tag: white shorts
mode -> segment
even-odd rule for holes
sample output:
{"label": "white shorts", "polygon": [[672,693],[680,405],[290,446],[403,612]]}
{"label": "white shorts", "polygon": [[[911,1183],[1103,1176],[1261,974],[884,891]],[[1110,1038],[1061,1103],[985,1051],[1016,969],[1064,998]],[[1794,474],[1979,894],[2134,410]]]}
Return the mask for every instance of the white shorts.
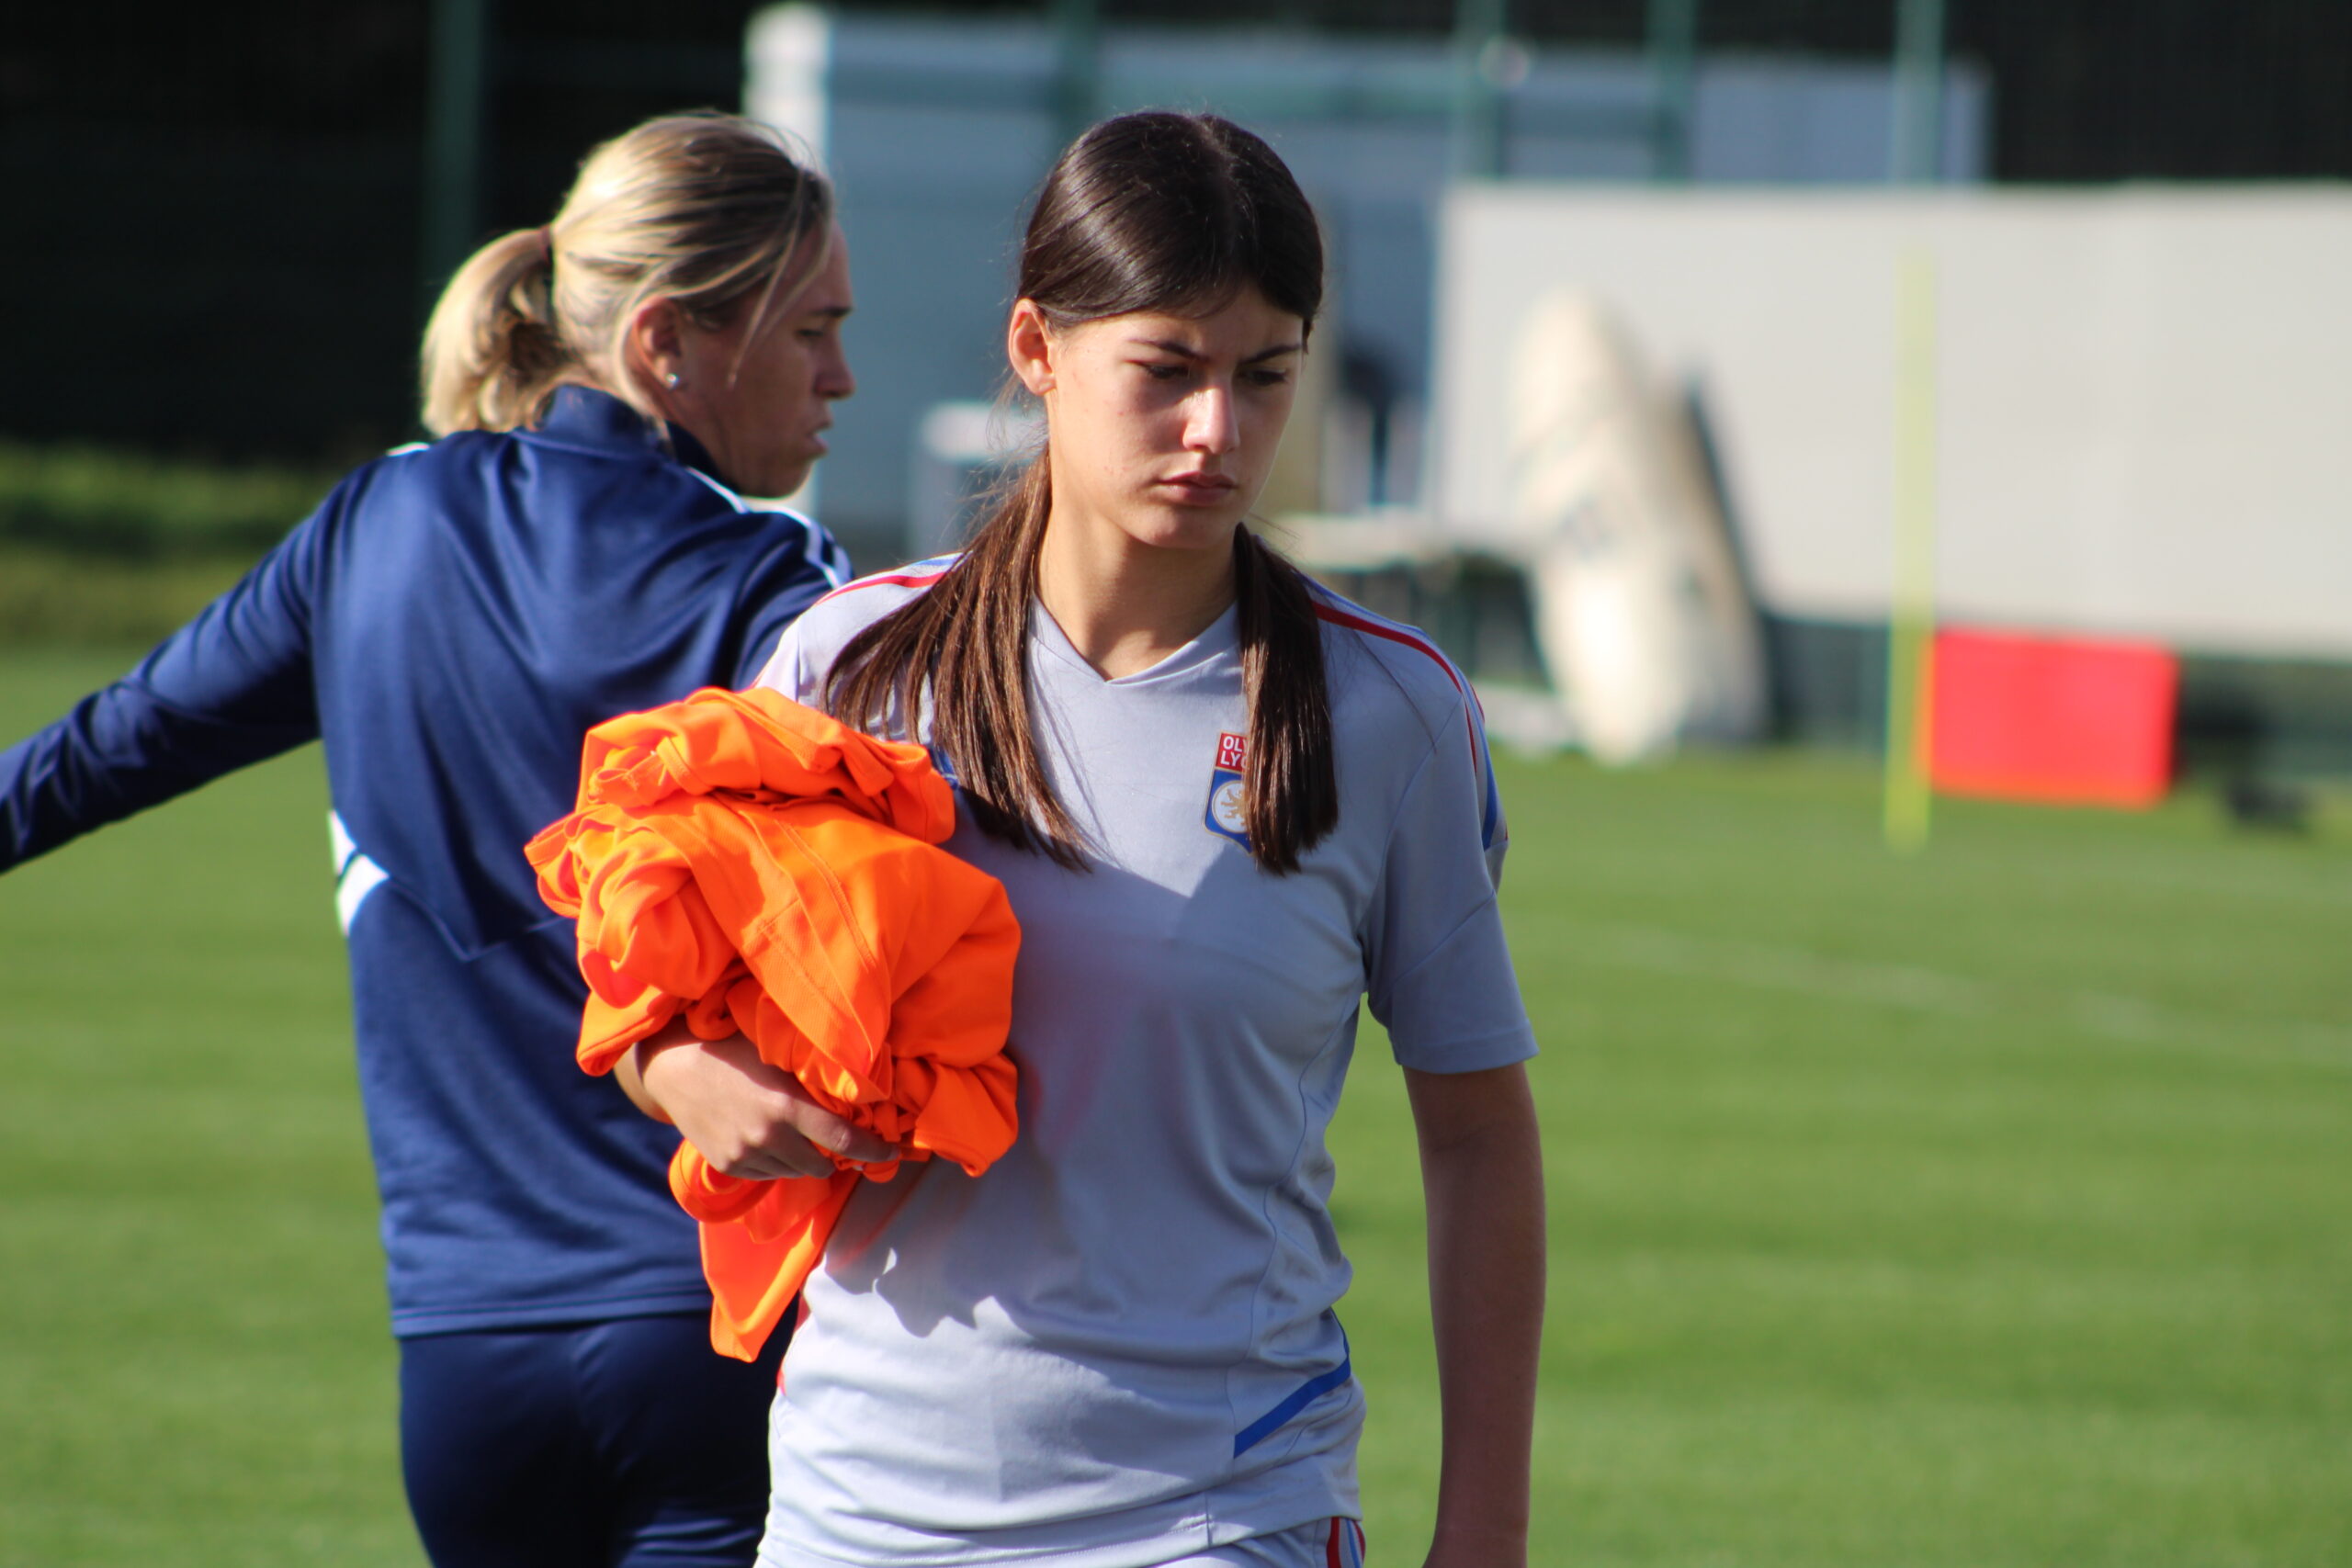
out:
{"label": "white shorts", "polygon": [[1336,1517],[1283,1531],[1257,1537],[1170,1561],[1161,1568],[1363,1568],[1366,1562],[1365,1536],[1359,1522],[1351,1518]]}

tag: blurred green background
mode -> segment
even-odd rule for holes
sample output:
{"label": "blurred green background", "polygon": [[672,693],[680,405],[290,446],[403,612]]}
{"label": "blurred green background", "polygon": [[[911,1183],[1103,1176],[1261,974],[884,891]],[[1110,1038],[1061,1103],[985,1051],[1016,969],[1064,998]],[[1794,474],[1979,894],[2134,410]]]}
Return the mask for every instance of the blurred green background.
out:
{"label": "blurred green background", "polygon": [[[1855,760],[1770,754],[1611,775],[1570,761],[1503,763],[1515,840],[1504,896],[1521,976],[1546,1052],[1532,1070],[1546,1120],[1553,1255],[1537,1483],[1537,1563],[1828,1568],[2344,1564],[2352,1548],[2352,811],[2333,796],[2302,839],[2233,831],[2201,794],[2144,817],[1948,805],[1924,857],[1896,862],[1879,850],[1874,773]],[[241,775],[0,878],[0,1565],[418,1562],[398,1490],[390,1348],[352,1064],[315,750]],[[1399,1078],[1369,1036],[1337,1132],[1338,1214],[1359,1274],[1343,1309],[1373,1406],[1363,1458],[1374,1562],[1416,1562],[1433,1502],[1437,1433],[1413,1145]],[[0,733],[20,735],[129,663],[131,652],[0,652]]]}
{"label": "blurred green background", "polygon": [[[170,458],[134,449],[83,444],[39,444],[0,439],[0,648],[133,646],[159,640],[220,592],[318,502],[339,476],[330,469],[285,464]],[[54,716],[28,708],[25,722],[6,732],[6,739]]]}

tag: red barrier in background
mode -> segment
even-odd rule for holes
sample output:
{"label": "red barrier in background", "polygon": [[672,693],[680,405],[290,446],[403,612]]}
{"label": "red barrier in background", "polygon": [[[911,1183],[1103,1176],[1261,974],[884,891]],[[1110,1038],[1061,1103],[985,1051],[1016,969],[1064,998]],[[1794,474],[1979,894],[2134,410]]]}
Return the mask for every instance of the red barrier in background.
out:
{"label": "red barrier in background", "polygon": [[2179,671],[2176,654],[2149,643],[2053,637],[1970,629],[1944,629],[1935,636],[1932,659],[1928,773],[1934,789],[1957,795],[2143,808],[2160,802],[2169,786]]}

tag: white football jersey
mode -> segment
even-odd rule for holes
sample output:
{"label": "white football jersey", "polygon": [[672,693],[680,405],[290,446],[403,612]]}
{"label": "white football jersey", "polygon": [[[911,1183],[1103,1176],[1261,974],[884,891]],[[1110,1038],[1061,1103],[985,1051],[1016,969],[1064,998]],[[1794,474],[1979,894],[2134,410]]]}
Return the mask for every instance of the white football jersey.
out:
{"label": "white football jersey", "polygon": [[[1264,874],[1248,854],[1237,803],[1248,731],[1234,611],[1151,670],[1105,681],[1038,609],[1028,666],[1044,765],[1091,847],[1083,872],[983,837],[966,818],[947,848],[1002,880],[1023,928],[1009,1048],[1021,1067],[1019,1138],[980,1178],[934,1160],[857,1190],[810,1280],[772,1418],[773,1510],[760,1562],[776,1568],[1050,1562],[1057,1568],[1129,1568],[1359,1510],[1352,1465],[1363,1406],[1335,1306],[1351,1278],[1327,1211],[1334,1170],[1324,1147],[1367,995],[1402,1065],[1436,1073],[1494,1068],[1534,1054],[1494,898],[1506,834],[1475,702],[1459,672],[1419,634],[1320,595],[1340,800],[1340,824],[1289,876]],[[855,633],[926,588],[946,561],[853,582],[792,626],[760,682],[816,706],[835,655]]]}

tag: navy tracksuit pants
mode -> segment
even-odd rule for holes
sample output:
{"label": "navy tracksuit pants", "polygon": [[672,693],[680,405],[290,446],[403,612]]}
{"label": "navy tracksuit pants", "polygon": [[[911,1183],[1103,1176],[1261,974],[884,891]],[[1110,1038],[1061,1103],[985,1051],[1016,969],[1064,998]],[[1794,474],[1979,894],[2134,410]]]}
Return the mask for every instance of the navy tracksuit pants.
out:
{"label": "navy tracksuit pants", "polygon": [[703,1314],[608,1320],[594,1324],[413,1337],[401,1340],[401,1422],[403,1470],[412,1510],[435,1568],[650,1568],[654,1564],[749,1568],[768,1512],[767,1417],[786,1333],[774,1335],[759,1363],[740,1363],[712,1351]]}

